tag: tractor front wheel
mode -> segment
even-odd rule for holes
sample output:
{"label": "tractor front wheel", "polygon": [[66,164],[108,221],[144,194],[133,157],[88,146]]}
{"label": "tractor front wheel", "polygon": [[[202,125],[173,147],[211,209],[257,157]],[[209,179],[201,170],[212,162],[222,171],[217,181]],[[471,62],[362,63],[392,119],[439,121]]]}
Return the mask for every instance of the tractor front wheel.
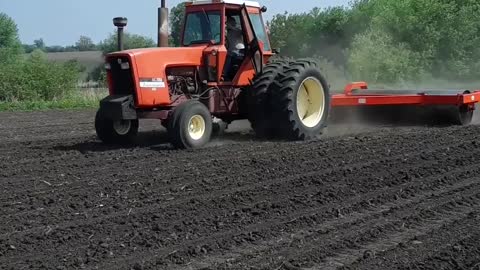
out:
{"label": "tractor front wheel", "polygon": [[123,144],[132,143],[134,139],[138,133],[139,123],[138,119],[132,120],[116,120],[110,119],[102,115],[101,110],[98,110],[96,114],[95,121],[95,125],[96,133],[99,139],[103,142],[107,144]]}
{"label": "tractor front wheel", "polygon": [[169,126],[168,131],[171,143],[173,144],[175,148],[184,149],[191,149],[203,147],[205,145],[209,142],[212,134],[212,117],[207,107],[200,102],[191,100],[183,103],[174,109],[173,113],[169,122]]}

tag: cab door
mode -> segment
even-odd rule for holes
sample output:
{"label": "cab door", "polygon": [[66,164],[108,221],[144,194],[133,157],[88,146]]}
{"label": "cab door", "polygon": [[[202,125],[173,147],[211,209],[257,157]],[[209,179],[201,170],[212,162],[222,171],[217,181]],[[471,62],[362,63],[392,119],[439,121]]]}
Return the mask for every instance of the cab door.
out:
{"label": "cab door", "polygon": [[240,86],[248,86],[255,75],[255,74],[263,72],[263,52],[262,43],[257,36],[249,14],[249,8],[251,12],[258,12],[259,10],[254,8],[250,8],[243,4],[241,8],[240,15],[242,22],[245,39],[246,46],[245,51],[245,55],[243,61],[236,74],[232,81],[233,85]]}
{"label": "cab door", "polygon": [[247,6],[243,4],[241,12],[242,16],[245,26],[247,36],[247,40],[246,61],[251,61],[252,64],[255,71],[255,74],[263,72],[263,50],[252,22],[252,20],[249,14]]}

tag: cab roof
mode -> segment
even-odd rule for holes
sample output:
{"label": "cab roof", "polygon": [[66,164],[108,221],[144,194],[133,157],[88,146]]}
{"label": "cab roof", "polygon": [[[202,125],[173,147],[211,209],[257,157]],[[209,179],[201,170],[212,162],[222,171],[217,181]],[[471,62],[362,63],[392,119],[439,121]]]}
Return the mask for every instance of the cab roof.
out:
{"label": "cab roof", "polygon": [[260,6],[259,2],[254,1],[234,0],[190,0],[192,1],[187,3],[190,5],[199,5],[210,4],[221,3],[230,4],[241,5],[245,4],[247,6],[260,8]]}

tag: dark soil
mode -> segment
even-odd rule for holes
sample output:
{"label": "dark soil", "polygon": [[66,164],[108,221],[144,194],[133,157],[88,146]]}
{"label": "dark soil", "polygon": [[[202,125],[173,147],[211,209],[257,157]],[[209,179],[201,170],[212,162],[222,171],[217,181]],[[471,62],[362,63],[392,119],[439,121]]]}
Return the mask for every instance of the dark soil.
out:
{"label": "dark soil", "polygon": [[308,142],[257,142],[244,123],[236,124],[224,137],[214,139],[206,149],[191,151],[174,151],[165,140],[165,132],[156,121],[144,121],[138,143],[128,147],[104,146],[96,139],[93,127],[94,111],[34,113],[0,113],[0,269],[385,269],[480,269],[480,127],[475,125],[464,127],[438,127],[416,126],[370,128],[333,125],[322,138]]}

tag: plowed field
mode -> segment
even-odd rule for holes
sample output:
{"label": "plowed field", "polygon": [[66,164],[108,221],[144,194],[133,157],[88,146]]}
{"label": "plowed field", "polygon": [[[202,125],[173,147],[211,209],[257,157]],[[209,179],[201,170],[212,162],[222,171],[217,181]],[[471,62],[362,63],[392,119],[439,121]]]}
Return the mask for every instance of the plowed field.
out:
{"label": "plowed field", "polygon": [[192,151],[173,151],[165,140],[165,132],[156,121],[141,122],[142,128],[138,144],[122,148],[102,145],[96,138],[93,126],[94,111],[33,113],[0,113],[0,269],[314,269],[480,269],[480,126],[456,127],[405,126],[401,127],[355,127],[339,124],[330,126],[323,137],[310,142],[257,142],[243,122],[235,123],[224,137],[215,139],[204,149]]}

